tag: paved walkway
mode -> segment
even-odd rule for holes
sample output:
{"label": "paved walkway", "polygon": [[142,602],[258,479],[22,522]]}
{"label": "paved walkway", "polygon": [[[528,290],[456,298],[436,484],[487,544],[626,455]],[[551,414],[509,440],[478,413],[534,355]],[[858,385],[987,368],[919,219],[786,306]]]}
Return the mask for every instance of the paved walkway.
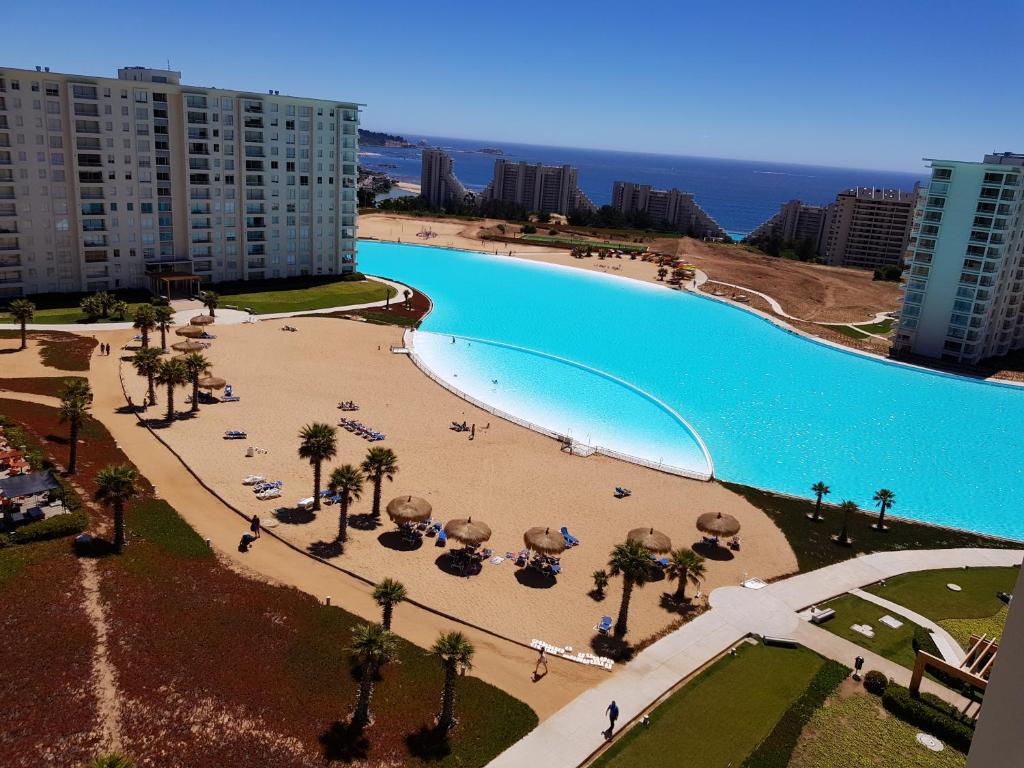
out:
{"label": "paved walkway", "polygon": [[888,552],[863,556],[777,582],[757,591],[733,586],[718,589],[710,594],[710,610],[649,647],[602,684],[583,693],[490,763],[491,768],[510,768],[527,765],[543,765],[547,768],[575,768],[604,745],[605,709],[612,699],[618,704],[623,727],[641,715],[666,692],[751,634],[789,637],[808,644],[813,649],[849,665],[858,654],[868,659],[868,668],[876,668],[901,681],[909,682],[909,672],[844,640],[799,620],[795,612],[874,582],[908,572],[954,567],[1009,566],[1021,564],[1024,550],[952,549]]}
{"label": "paved walkway", "polygon": [[882,607],[897,614],[930,631],[936,644],[944,659],[949,662],[958,665],[962,662],[966,655],[955,639],[943,628],[938,624],[924,616],[896,603],[869,592],[859,589],[851,590],[851,594]]}
{"label": "paved walkway", "polygon": [[[389,301],[381,300],[372,302],[320,309],[251,315],[245,311],[220,308],[216,309],[216,325],[230,325],[267,320],[273,320],[305,315],[357,310],[385,306]],[[26,326],[28,331],[61,331],[83,333],[133,330],[132,322],[110,322],[112,323],[76,324],[48,324],[30,323]],[[173,302],[185,307],[173,314],[173,326],[188,325],[192,317],[206,313],[206,309],[198,301],[189,300],[184,302]],[[408,286],[385,278],[373,277],[373,279],[390,286],[397,291],[397,297],[393,297],[390,301],[401,302],[402,293]],[[0,330],[20,330],[20,324],[12,323],[0,323]]]}

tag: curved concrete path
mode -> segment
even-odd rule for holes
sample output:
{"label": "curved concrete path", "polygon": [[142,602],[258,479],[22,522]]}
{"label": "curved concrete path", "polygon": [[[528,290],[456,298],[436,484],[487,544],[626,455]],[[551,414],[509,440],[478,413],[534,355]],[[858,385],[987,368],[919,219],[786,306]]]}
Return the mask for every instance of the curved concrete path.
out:
{"label": "curved concrete path", "polygon": [[937,646],[944,659],[953,664],[959,665],[965,659],[966,654],[949,632],[932,620],[901,605],[869,592],[856,588],[849,593],[861,599],[875,604],[901,616],[930,631]]}
{"label": "curved concrete path", "polygon": [[[907,572],[955,567],[1018,566],[1024,557],[1024,550],[951,549],[873,553],[780,581],[758,590],[727,586],[710,593],[711,609],[651,646],[604,683],[582,694],[490,763],[491,768],[516,768],[528,765],[543,765],[547,768],[575,768],[605,745],[603,731],[608,724],[603,711],[612,699],[619,705],[622,728],[635,720],[675,686],[751,634],[791,637],[824,655],[851,666],[856,655],[865,656],[868,668],[877,668],[906,685],[912,672],[800,619],[795,612],[860,587]],[[964,699],[927,680],[922,688],[962,706]]]}

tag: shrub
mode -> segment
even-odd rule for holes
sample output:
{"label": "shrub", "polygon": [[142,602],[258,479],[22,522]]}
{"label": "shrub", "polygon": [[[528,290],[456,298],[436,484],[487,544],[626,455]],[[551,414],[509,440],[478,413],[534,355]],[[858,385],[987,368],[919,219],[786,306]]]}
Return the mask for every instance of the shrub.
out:
{"label": "shrub", "polygon": [[365,274],[358,272],[353,272],[344,274],[340,277],[342,282],[358,282],[366,280]]}
{"label": "shrub", "polygon": [[879,696],[883,694],[888,685],[888,679],[884,674],[876,670],[871,670],[865,675],[863,683],[864,688],[870,693]]}
{"label": "shrub", "polygon": [[850,673],[850,669],[836,662],[828,660],[819,669],[800,698],[795,701],[783,715],[769,734],[747,758],[742,764],[742,768],[787,768],[800,735],[813,714],[846,678]]}
{"label": "shrub", "polygon": [[882,698],[882,703],[886,710],[908,723],[929,733],[965,753],[969,751],[974,729],[958,710],[937,697],[927,693],[914,696],[908,689],[891,682],[886,688]]}
{"label": "shrub", "polygon": [[913,632],[912,645],[915,652],[923,651],[936,657],[943,658],[935,643],[930,632],[926,629],[920,626],[915,626]]}
{"label": "shrub", "polygon": [[523,224],[520,230],[522,234],[532,234],[536,233],[537,229],[535,225],[529,224]]}
{"label": "shrub", "polygon": [[0,550],[12,544],[9,534],[0,533]]}
{"label": "shrub", "polygon": [[84,531],[88,524],[88,517],[82,510],[59,515],[26,525],[16,530],[11,534],[10,538],[13,543],[20,544],[75,535]]}

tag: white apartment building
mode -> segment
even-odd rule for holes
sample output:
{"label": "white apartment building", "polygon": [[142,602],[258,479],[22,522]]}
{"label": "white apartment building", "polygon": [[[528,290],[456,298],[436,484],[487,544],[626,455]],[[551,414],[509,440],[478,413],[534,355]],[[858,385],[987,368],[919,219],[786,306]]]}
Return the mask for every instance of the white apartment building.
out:
{"label": "white apartment building", "polygon": [[701,238],[722,238],[728,235],[695,201],[692,193],[682,192],[678,189],[662,190],[654,189],[651,185],[619,181],[614,181],[612,191],[612,206],[626,217],[644,213],[655,226],[668,226],[679,232]]}
{"label": "white apartment building", "polygon": [[579,211],[595,211],[596,207],[578,185],[576,168],[568,165],[548,166],[497,158],[494,165],[494,176],[482,194],[483,201],[492,200],[519,206],[525,210],[566,215]]}
{"label": "white apartment building", "polygon": [[455,175],[451,156],[440,149],[423,149],[421,156],[421,195],[432,207],[445,208],[453,207],[457,208],[470,207],[476,205],[476,196],[465,188]]}
{"label": "white apartment building", "polygon": [[830,265],[869,269],[899,265],[907,247],[918,191],[916,187],[911,191],[865,187],[852,188],[838,194],[835,202],[828,206],[822,232],[822,254]]}
{"label": "white apartment building", "polygon": [[356,200],[359,104],[180,84],[180,72],[129,66],[112,78],[0,67],[0,298],[39,293],[151,287],[153,275],[194,275],[205,282],[344,273],[356,269]]}
{"label": "white apartment building", "polygon": [[932,175],[927,190],[921,193],[915,212],[904,275],[904,293],[893,350],[894,354],[911,354],[970,365],[1024,347],[1024,206],[1021,201],[1024,155],[1003,153],[987,155],[982,162],[931,160]]}

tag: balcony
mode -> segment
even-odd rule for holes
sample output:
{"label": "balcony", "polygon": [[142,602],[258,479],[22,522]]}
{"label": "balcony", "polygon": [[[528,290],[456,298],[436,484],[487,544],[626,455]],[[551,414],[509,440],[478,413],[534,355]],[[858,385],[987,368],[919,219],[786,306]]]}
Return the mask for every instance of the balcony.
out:
{"label": "balcony", "polygon": [[193,229],[211,229],[211,219],[207,217],[204,218],[193,218],[190,220],[190,224]]}
{"label": "balcony", "polygon": [[102,187],[100,188],[82,188],[80,192],[80,198],[84,200],[100,200],[104,199],[104,192]]}
{"label": "balcony", "polygon": [[0,239],[0,251],[8,252],[11,251],[17,251],[21,250],[17,238],[5,241]]}
{"label": "balcony", "polygon": [[247,262],[248,269],[266,269],[266,259],[252,259]]}
{"label": "balcony", "polygon": [[0,258],[0,269],[11,268],[19,268],[23,266],[20,256],[4,256]]}
{"label": "balcony", "polygon": [[190,207],[190,214],[210,214],[210,203],[193,203]]}

